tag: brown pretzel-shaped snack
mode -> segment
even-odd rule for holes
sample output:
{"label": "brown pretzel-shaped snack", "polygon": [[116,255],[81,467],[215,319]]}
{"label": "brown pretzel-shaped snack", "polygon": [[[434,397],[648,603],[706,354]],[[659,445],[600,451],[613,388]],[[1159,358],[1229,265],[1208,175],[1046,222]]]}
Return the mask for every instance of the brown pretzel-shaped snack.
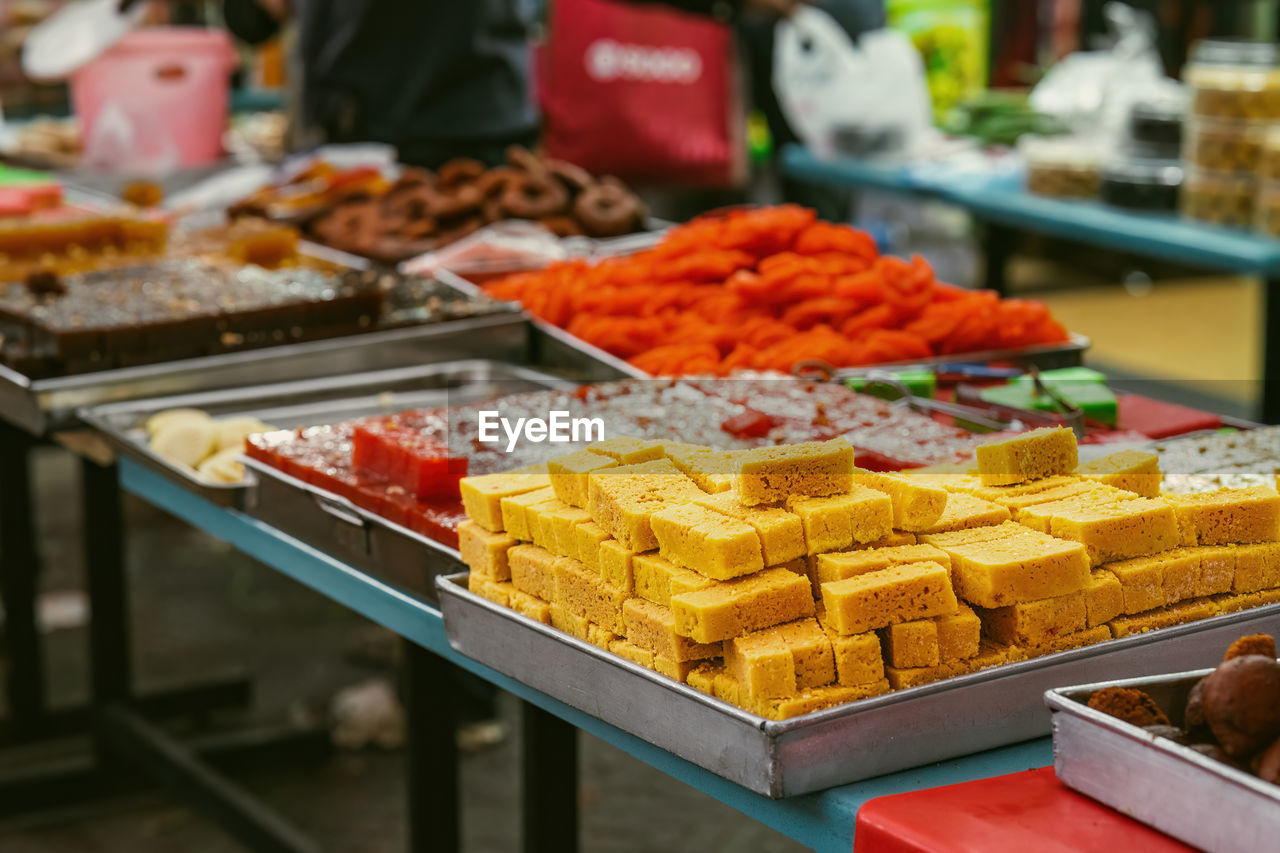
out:
{"label": "brown pretzel-shaped snack", "polygon": [[540,176],[528,175],[508,186],[501,197],[503,208],[513,217],[524,219],[541,219],[559,214],[567,209],[569,202],[568,194],[558,182],[549,176]]}

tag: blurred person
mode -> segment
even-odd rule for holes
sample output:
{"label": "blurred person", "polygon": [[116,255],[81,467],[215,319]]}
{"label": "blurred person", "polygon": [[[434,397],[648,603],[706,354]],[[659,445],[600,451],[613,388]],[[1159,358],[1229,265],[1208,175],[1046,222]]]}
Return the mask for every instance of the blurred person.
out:
{"label": "blurred person", "polygon": [[[433,167],[455,157],[472,157],[494,165],[502,161],[508,145],[534,146],[538,135],[538,114],[529,82],[533,64],[530,34],[538,9],[534,0],[222,0],[227,29],[246,42],[257,45],[275,35],[289,16],[296,18],[296,61],[301,89],[300,119],[304,127],[317,132],[308,143],[374,141],[396,146],[401,162]],[[801,0],[662,0],[664,5],[726,19],[745,9],[777,15],[793,12]]]}

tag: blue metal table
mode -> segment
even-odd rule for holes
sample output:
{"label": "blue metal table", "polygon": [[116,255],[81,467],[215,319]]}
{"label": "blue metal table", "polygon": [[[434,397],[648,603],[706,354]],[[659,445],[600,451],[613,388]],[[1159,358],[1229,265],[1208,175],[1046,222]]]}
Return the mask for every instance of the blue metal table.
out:
{"label": "blue metal table", "polygon": [[1005,269],[1015,231],[1037,233],[1090,245],[1215,270],[1258,276],[1264,281],[1264,347],[1260,420],[1266,423],[1280,423],[1280,290],[1280,241],[1236,229],[1182,219],[1173,215],[1130,212],[1090,201],[1062,200],[1031,195],[1016,181],[953,177],[934,169],[875,165],[850,159],[822,160],[800,145],[790,145],[782,153],[782,169],[789,177],[810,183],[866,189],[936,199],[964,208],[985,224],[986,286],[1004,293]]}
{"label": "blue metal table", "polygon": [[336,559],[242,513],[218,507],[124,458],[118,465],[122,488],[246,553],[286,575],[344,605],[445,660],[488,681],[552,715],[619,748],[641,760],[815,850],[846,853],[852,849],[856,814],[861,805],[872,798],[1044,766],[1052,763],[1051,742],[1046,738],[803,796],[778,801],[762,797],[479,664],[451,649],[439,610],[411,594],[364,574]]}

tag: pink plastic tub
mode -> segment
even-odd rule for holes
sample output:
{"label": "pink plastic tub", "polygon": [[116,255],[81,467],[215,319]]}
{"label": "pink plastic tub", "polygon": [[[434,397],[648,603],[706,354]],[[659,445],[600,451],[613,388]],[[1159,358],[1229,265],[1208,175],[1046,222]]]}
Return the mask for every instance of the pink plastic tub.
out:
{"label": "pink plastic tub", "polygon": [[134,31],[71,76],[71,97],[81,125],[87,164],[131,171],[153,172],[210,163],[221,157],[223,133],[227,124],[229,75],[237,58],[231,41],[225,31],[190,27],[156,27]]}

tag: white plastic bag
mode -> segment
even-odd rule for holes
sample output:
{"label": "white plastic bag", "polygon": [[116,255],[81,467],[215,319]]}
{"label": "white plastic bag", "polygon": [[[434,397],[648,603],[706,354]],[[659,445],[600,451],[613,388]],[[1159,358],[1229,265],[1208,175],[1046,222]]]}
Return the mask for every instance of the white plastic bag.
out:
{"label": "white plastic bag", "polygon": [[1115,44],[1108,50],[1071,53],[1050,70],[1030,94],[1030,105],[1038,111],[1059,119],[1077,134],[1099,137],[1105,144],[1118,144],[1125,138],[1132,106],[1139,101],[1164,99],[1181,93],[1181,85],[1164,75],[1163,66],[1155,42],[1155,23],[1150,15],[1121,2],[1109,2],[1103,9]]}
{"label": "white plastic bag", "polygon": [[885,28],[863,33],[856,44],[830,15],[812,6],[802,6],[793,16],[780,22],[776,30],[773,84],[784,116],[800,138],[821,157],[839,152],[841,135],[886,139],[895,154],[909,154],[929,133],[932,123],[930,101],[921,59],[905,34]]}

